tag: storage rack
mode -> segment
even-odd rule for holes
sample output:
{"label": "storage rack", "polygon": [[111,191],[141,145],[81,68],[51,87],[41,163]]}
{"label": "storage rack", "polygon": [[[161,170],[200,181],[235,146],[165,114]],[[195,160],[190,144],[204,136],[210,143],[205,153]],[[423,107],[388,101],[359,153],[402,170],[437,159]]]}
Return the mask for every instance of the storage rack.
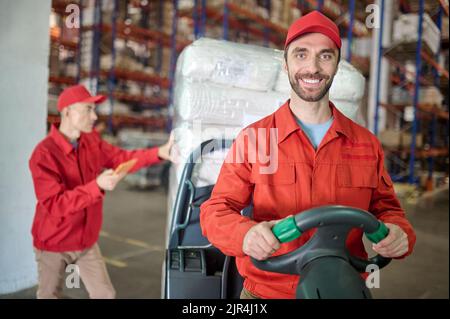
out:
{"label": "storage rack", "polygon": [[[392,179],[397,182],[403,182],[416,185],[420,185],[420,179],[417,175],[417,170],[424,166],[428,166],[428,180],[425,188],[430,191],[433,187],[432,180],[436,165],[448,175],[448,127],[449,123],[448,100],[448,82],[449,74],[447,70],[438,64],[438,57],[440,50],[446,50],[448,55],[448,39],[441,39],[438,55],[434,56],[430,49],[423,43],[423,18],[426,11],[434,18],[441,35],[443,14],[448,15],[448,4],[443,1],[426,1],[422,0],[410,1],[400,1],[401,9],[406,13],[418,13],[418,40],[413,43],[394,44],[388,48],[383,48],[380,40],[378,48],[380,55],[386,57],[390,65],[396,69],[396,74],[391,74],[390,79],[393,84],[401,85],[413,92],[413,116],[410,129],[411,139],[411,146],[401,145],[397,148],[387,149],[388,166]],[[380,103],[380,96],[379,85],[376,96],[375,123],[375,134],[378,134],[379,110],[380,106],[384,107],[394,115],[400,123],[402,131],[408,131],[408,126],[403,119],[408,104]],[[429,86],[433,85],[440,89],[446,98],[443,108],[436,105],[419,103],[420,84]],[[427,138],[427,143],[421,148],[417,146],[417,136],[421,131]],[[405,67],[404,62],[409,59],[415,61],[415,72],[412,72]],[[414,82],[410,82],[405,79],[407,75],[414,77]],[[381,15],[381,33],[384,25],[383,15]],[[377,72],[379,77],[381,70],[381,64],[379,62]],[[386,3],[381,0],[382,12]],[[436,140],[440,136],[445,136],[441,141]],[[429,70],[424,70],[425,66]]]}
{"label": "storage rack", "polygon": [[[166,109],[169,103],[169,99],[162,97],[148,97],[141,95],[131,94],[117,89],[116,81],[123,80],[133,81],[145,85],[157,85],[163,90],[171,90],[171,81],[172,73],[167,76],[161,75],[162,57],[162,47],[169,48],[174,51],[180,51],[189,43],[181,41],[176,46],[173,37],[158,30],[151,29],[145,26],[147,20],[143,17],[141,26],[131,24],[126,21],[118,21],[118,14],[119,0],[112,0],[114,4],[110,22],[105,20],[102,13],[102,0],[93,1],[95,7],[94,14],[94,23],[90,26],[83,26],[83,13],[86,8],[87,1],[79,0],[77,3],[80,9],[80,23],[81,27],[76,41],[64,41],[56,35],[51,36],[51,44],[60,44],[60,50],[70,50],[76,56],[77,76],[49,75],[49,82],[61,86],[72,85],[88,78],[89,87],[92,93],[99,93],[107,95],[111,107],[110,114],[106,119],[110,131],[125,126],[141,126],[154,129],[167,129],[167,114],[159,116],[146,117],[131,115],[114,115],[112,108],[115,99],[136,105],[141,109],[152,109],[158,111]],[[150,74],[138,71],[132,71],[115,67],[116,48],[114,44],[116,38],[132,41],[153,47],[156,51],[155,74]],[[112,60],[109,70],[100,69],[100,41],[104,34],[111,34],[111,40],[110,44]],[[83,34],[88,31],[93,31],[93,43],[91,53],[92,57],[89,70],[82,69],[81,64],[82,58]],[[52,5],[53,11],[61,15],[63,21],[67,14],[64,9],[74,1],[53,0]],[[150,5],[159,2],[158,10],[161,18],[162,4],[163,0],[148,2],[146,8],[141,8],[144,13]],[[126,5],[139,7],[141,2],[127,0]],[[100,81],[106,81],[106,89],[100,90]],[[55,116],[49,116],[49,122],[55,122]],[[169,63],[174,66],[175,61]]]}

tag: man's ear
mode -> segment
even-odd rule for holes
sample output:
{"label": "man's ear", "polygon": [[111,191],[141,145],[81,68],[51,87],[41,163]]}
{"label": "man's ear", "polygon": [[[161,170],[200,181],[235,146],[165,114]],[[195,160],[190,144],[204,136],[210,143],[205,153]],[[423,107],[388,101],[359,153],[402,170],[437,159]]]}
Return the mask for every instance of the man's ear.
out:
{"label": "man's ear", "polygon": [[66,107],[60,112],[60,116],[62,117],[66,117],[68,116],[69,108],[70,107]]}

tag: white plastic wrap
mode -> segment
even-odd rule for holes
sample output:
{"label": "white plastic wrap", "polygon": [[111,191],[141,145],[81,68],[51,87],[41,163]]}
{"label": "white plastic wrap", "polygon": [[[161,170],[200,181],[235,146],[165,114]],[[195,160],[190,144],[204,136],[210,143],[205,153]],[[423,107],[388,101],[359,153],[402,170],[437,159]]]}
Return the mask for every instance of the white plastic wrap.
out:
{"label": "white plastic wrap", "polygon": [[272,49],[251,45],[240,44],[217,40],[202,38],[187,47],[182,53],[179,58],[177,66],[177,77],[189,78],[195,81],[202,81],[253,90],[264,91],[268,91],[272,89],[276,79],[280,63],[280,51]]}
{"label": "white plastic wrap", "polygon": [[216,125],[206,125],[199,122],[195,122],[192,124],[184,122],[175,127],[173,130],[175,140],[174,151],[185,159],[189,156],[192,151],[203,142],[212,139],[228,139],[233,140],[238,134],[243,127],[238,126]]}
{"label": "white plastic wrap", "polygon": [[365,85],[365,78],[358,70],[345,60],[342,60],[339,64],[338,71],[333,81],[333,83],[330,89],[330,100],[344,100],[350,102],[354,102],[359,103],[364,95]]}
{"label": "white plastic wrap", "polygon": [[278,73],[274,88],[274,91],[283,93],[289,95],[290,93],[291,88],[288,76],[281,63]]}
{"label": "white plastic wrap", "polygon": [[175,97],[175,108],[177,120],[189,121],[200,120],[204,123],[224,125],[225,121],[228,125],[244,126],[248,124],[247,118],[261,118],[272,113],[278,109],[288,98],[287,94],[272,91],[266,92],[247,90],[239,88],[225,87],[215,84],[205,82],[201,83],[184,80],[177,82]]}
{"label": "white plastic wrap", "polygon": [[349,118],[358,123],[358,113],[361,101],[364,95],[365,87],[365,78],[358,70],[345,60],[342,60],[339,64],[339,68],[332,85],[330,89],[330,100],[335,104],[336,108]]}

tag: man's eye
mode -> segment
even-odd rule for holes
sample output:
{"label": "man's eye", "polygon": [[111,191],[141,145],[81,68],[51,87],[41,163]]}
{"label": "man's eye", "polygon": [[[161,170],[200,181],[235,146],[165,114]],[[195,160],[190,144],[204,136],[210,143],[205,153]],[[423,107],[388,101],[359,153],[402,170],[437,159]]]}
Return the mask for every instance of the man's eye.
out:
{"label": "man's eye", "polygon": [[332,57],[332,55],[330,54],[323,54],[322,57],[323,60],[330,60]]}

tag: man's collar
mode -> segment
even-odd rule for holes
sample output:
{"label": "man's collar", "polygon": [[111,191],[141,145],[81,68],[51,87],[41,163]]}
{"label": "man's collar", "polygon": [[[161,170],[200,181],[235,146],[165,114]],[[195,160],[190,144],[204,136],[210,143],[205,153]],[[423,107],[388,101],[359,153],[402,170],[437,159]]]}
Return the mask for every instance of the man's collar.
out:
{"label": "man's collar", "polygon": [[70,153],[74,148],[72,144],[68,141],[54,124],[51,127],[50,132],[50,136],[55,142],[63,151],[66,155]]}
{"label": "man's collar", "polygon": [[[275,124],[278,129],[278,144],[284,141],[289,135],[298,130],[300,130],[300,127],[297,122],[295,116],[292,112],[289,106],[290,99],[275,112]],[[330,100],[329,105],[334,119],[330,129],[335,130],[337,134],[338,132],[344,135],[352,141],[351,120],[346,117],[336,108],[334,104]]]}

